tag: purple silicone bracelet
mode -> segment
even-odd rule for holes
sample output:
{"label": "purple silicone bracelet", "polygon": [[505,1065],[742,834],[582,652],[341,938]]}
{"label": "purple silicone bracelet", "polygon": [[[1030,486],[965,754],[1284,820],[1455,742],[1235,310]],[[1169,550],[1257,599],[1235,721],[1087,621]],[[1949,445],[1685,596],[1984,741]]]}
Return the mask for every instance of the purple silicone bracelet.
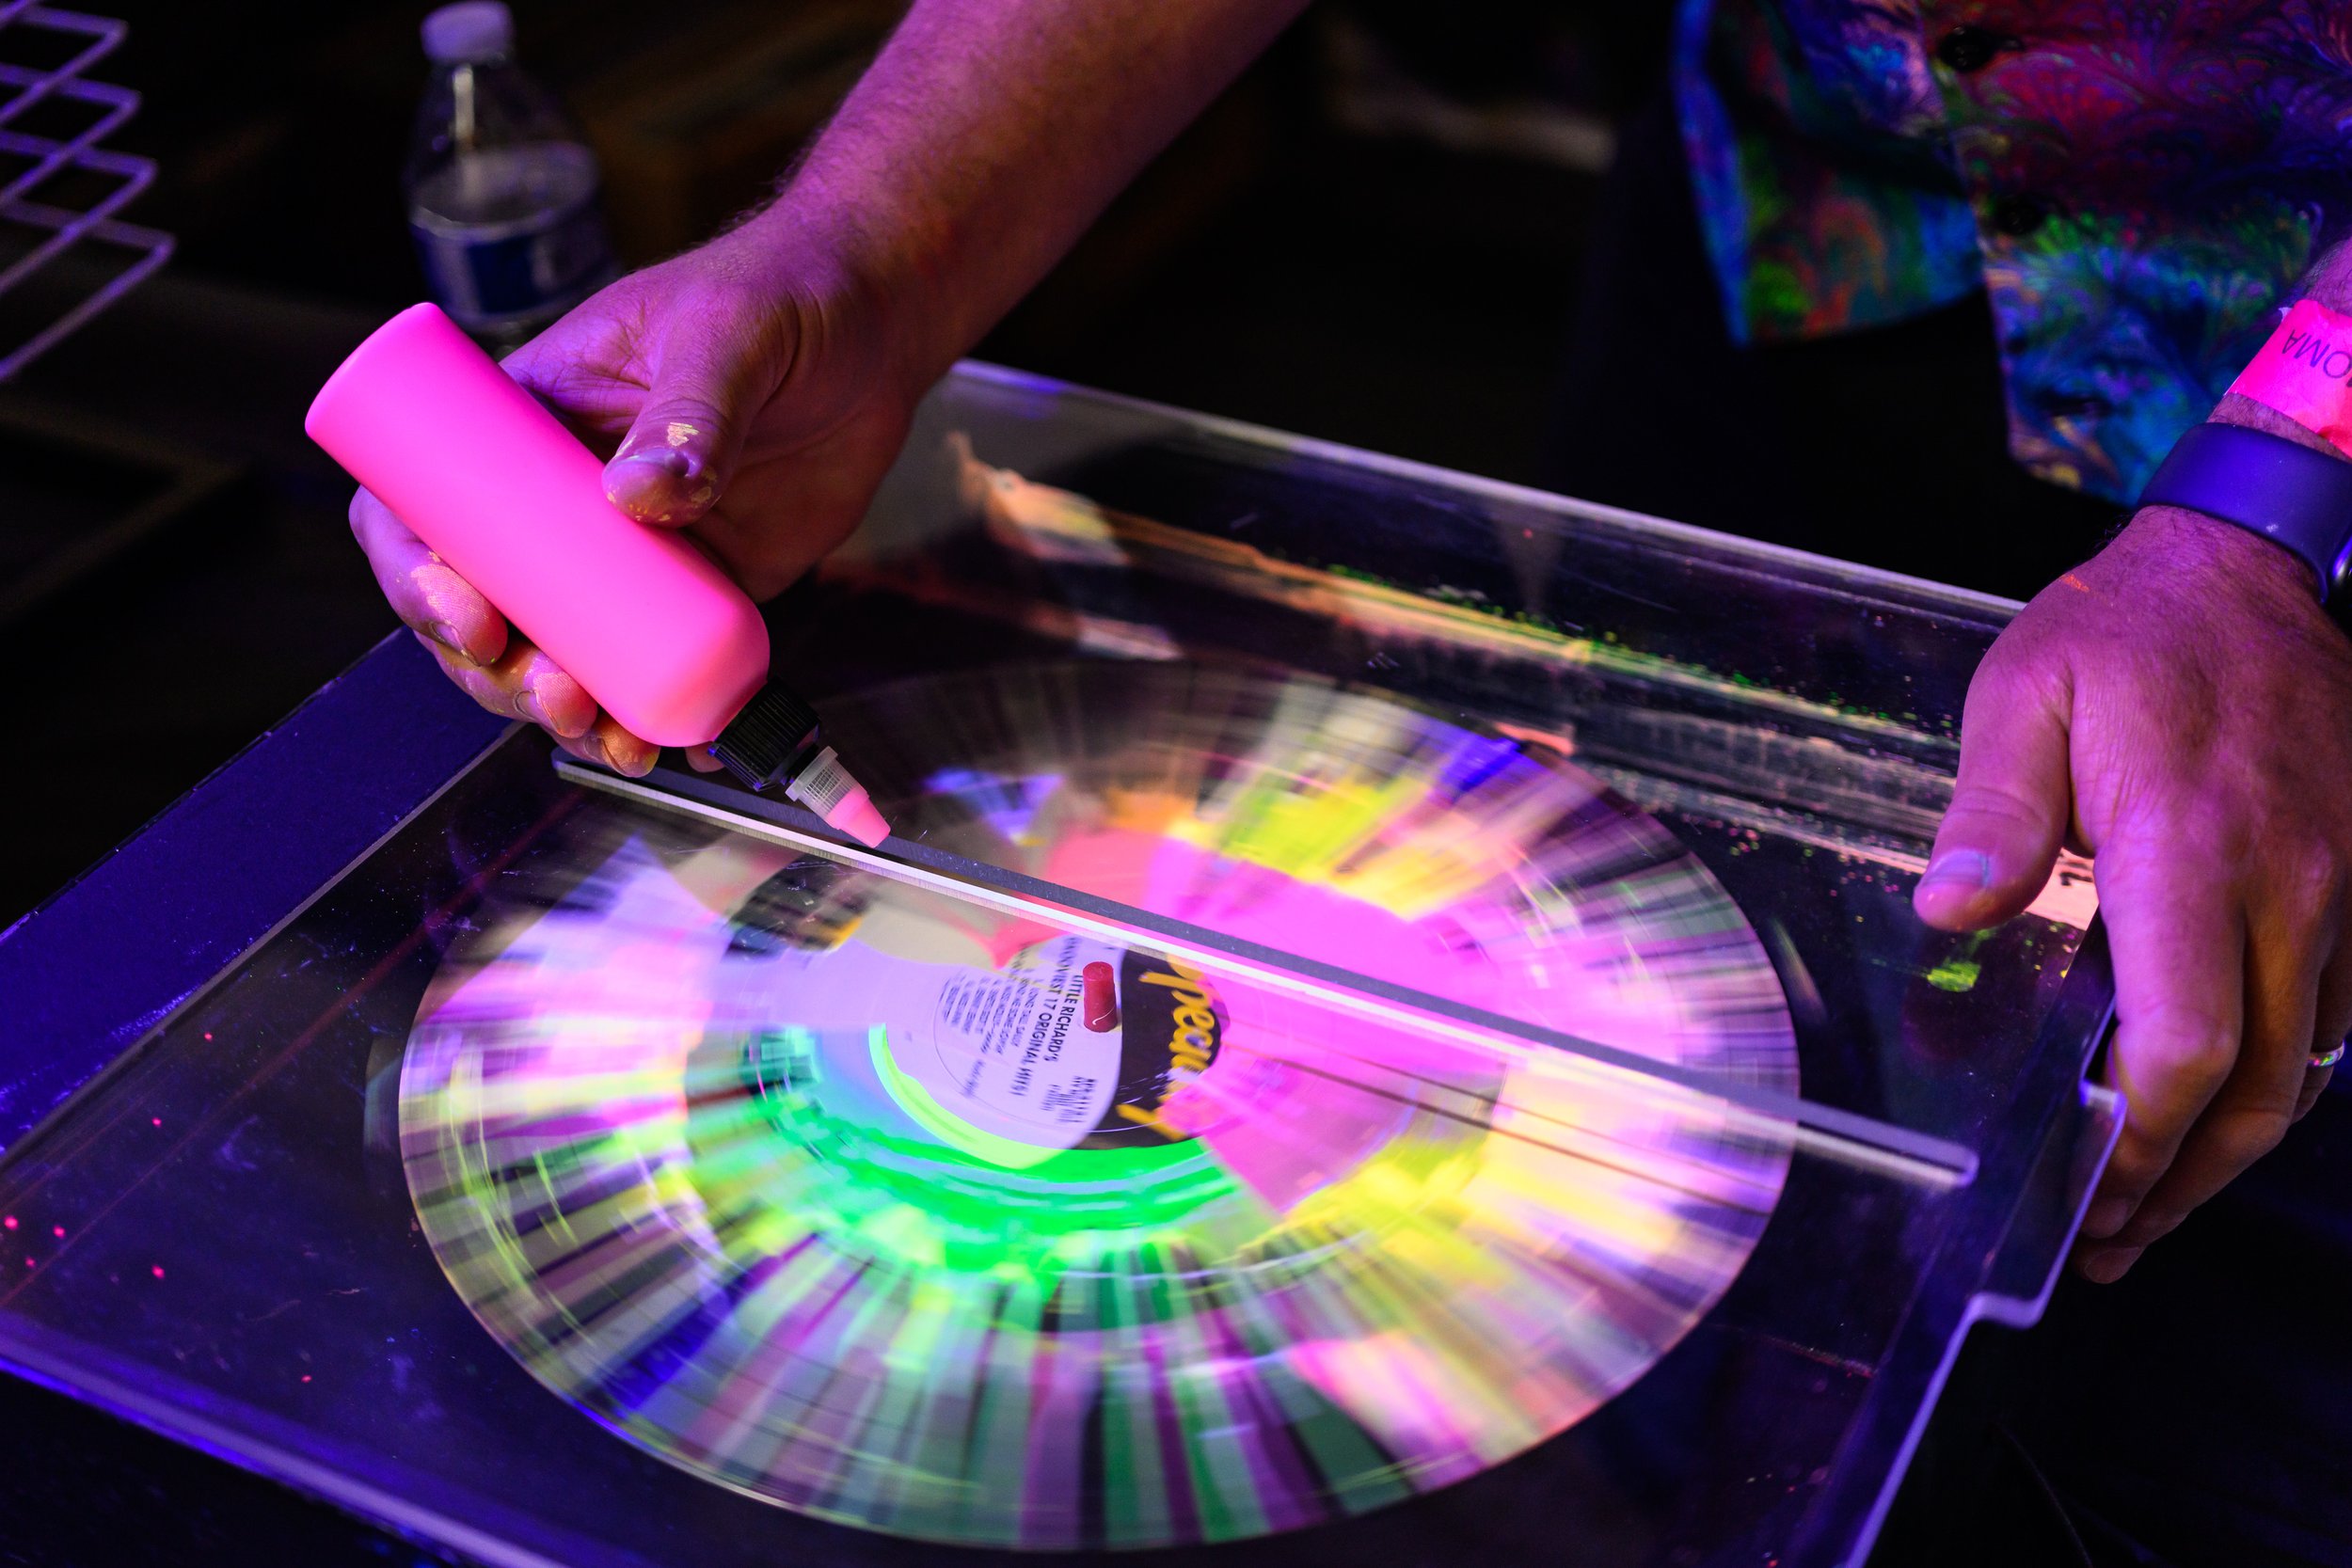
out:
{"label": "purple silicone bracelet", "polygon": [[2293,552],[2312,568],[2322,602],[2333,599],[2352,567],[2352,463],[2266,433],[2234,425],[2206,423],[2193,427],[2181,437],[2138,499],[2139,506],[2170,505],[2197,511],[2252,531]]}

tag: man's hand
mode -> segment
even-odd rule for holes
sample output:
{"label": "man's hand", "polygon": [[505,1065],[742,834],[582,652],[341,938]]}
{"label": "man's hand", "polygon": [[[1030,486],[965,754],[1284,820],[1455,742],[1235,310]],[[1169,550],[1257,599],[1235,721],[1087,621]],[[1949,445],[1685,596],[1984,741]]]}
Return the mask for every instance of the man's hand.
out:
{"label": "man's hand", "polygon": [[[1047,270],[1110,198],[1300,10],[1305,0],[917,0],[766,213],[708,245],[612,284],[507,360],[505,368],[592,440],[619,441],[604,474],[612,499],[644,522],[685,529],[757,599],[779,593],[853,528],[906,433],[914,400]],[[391,604],[462,687],[493,711],[540,722],[569,751],[636,775],[650,769],[657,750],[603,715],[578,683],[518,637],[488,603],[363,490],[352,504],[352,525]]]}
{"label": "man's hand", "polygon": [[[503,367],[610,456],[604,478],[612,499],[641,521],[685,530],[757,599],[777,594],[851,531],[904,436],[915,392],[881,329],[880,312],[811,248],[753,224],[697,250],[625,278],[597,293],[508,359]],[[637,775],[650,769],[659,749],[624,729],[364,489],[351,503],[351,525],[394,610],[434,654],[449,676],[491,711],[541,723],[567,752]]]}
{"label": "man's hand", "polygon": [[2144,1249],[2273,1146],[2315,1100],[2329,1074],[2306,1064],[2352,1030],[2352,947],[2345,922],[2352,845],[2352,644],[2318,606],[2309,570],[2285,551],[2234,527],[2174,508],[2148,508],[2101,555],[2042,593],[2001,635],[1973,679],[1965,705],[1958,784],[1915,902],[1929,924],[1953,931],[1992,926],[2021,911],[2044,884],[2061,841],[2091,855],[2113,952],[2119,1016],[2108,1075],[2129,1106],[2121,1142],[2087,1215],[2077,1266],[2096,1282],[2120,1278]]}

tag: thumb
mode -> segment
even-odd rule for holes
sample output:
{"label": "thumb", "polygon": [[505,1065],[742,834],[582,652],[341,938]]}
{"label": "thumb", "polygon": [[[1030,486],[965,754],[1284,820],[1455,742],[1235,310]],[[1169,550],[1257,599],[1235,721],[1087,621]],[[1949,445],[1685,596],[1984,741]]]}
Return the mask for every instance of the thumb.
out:
{"label": "thumb", "polygon": [[1947,930],[1976,929],[1998,924],[2022,911],[2044,887],[2073,813],[2069,740],[2070,700],[2062,683],[1988,663],[1972,682],[1964,710],[1958,777],[1926,871],[1915,893],[1915,909],[1929,925]]}
{"label": "thumb", "polygon": [[773,352],[773,325],[754,312],[674,309],[662,337],[647,355],[651,378],[645,398],[603,474],[608,498],[639,521],[674,526],[693,522],[710,511],[740,460],[749,423],[778,387],[780,356]]}

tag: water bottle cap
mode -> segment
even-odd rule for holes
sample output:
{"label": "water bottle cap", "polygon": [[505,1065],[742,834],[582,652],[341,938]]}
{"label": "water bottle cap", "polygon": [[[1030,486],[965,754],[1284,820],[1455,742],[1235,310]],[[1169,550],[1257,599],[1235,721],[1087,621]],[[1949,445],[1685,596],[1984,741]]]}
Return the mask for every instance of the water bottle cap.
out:
{"label": "water bottle cap", "polygon": [[465,0],[441,7],[427,15],[421,28],[424,51],[430,60],[440,65],[469,64],[501,56],[511,52],[514,31],[511,10],[501,0]]}

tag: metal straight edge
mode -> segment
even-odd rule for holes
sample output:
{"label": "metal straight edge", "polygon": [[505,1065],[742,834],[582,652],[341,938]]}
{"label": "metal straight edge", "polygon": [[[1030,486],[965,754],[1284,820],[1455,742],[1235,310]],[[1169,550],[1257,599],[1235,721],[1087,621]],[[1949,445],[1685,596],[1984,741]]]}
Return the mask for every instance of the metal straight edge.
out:
{"label": "metal straight edge", "polygon": [[1549,1028],[894,836],[879,853],[831,835],[814,814],[664,768],[658,786],[556,756],[555,769],[572,783],[824,855],[888,878],[1124,942],[1139,929],[1158,939],[1173,957],[1244,974],[1252,981],[1360,1017],[1489,1051],[1539,1046],[1702,1095],[1765,1127],[1768,1136],[1792,1126],[1798,1148],[1928,1186],[1949,1189],[1971,1183],[1978,1173],[1979,1156],[1963,1145],[1793,1096],[1720,1080],[1707,1073]]}

